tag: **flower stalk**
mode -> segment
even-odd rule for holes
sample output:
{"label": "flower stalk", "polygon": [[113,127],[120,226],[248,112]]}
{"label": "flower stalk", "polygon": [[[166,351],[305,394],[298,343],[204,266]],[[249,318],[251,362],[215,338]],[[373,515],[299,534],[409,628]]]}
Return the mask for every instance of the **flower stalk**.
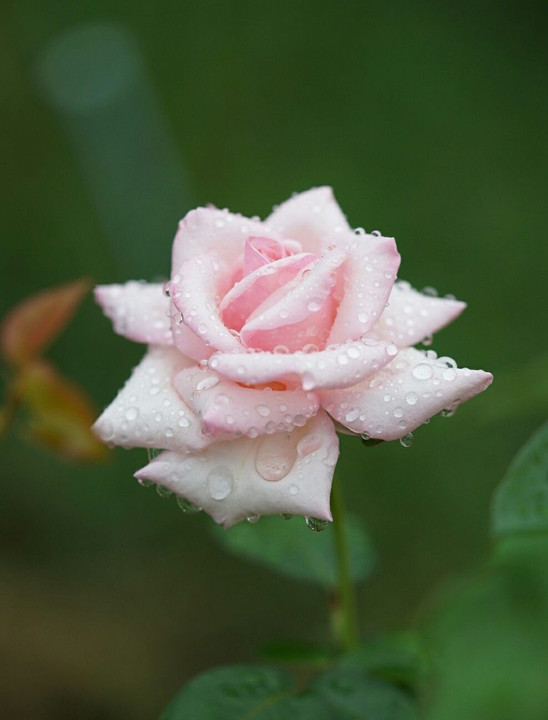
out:
{"label": "flower stalk", "polygon": [[357,648],[359,644],[359,629],[357,607],[356,590],[352,580],[350,568],[348,539],[345,530],[345,512],[340,479],[335,477],[332,488],[331,502],[335,540],[335,544],[339,573],[338,584],[332,604],[332,626],[334,634],[338,643],[343,650],[348,652]]}

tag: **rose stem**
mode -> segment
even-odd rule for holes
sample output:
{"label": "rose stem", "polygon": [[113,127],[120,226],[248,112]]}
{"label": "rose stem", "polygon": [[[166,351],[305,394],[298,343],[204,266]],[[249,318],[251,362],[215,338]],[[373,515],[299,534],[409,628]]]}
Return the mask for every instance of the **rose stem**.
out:
{"label": "rose stem", "polygon": [[331,499],[336,552],[338,564],[338,587],[335,594],[332,612],[332,618],[333,630],[339,644],[346,651],[351,651],[359,645],[359,638],[356,593],[354,585],[351,578],[348,551],[348,540],[345,530],[344,515],[345,511],[342,496],[340,479],[335,477],[332,488]]}

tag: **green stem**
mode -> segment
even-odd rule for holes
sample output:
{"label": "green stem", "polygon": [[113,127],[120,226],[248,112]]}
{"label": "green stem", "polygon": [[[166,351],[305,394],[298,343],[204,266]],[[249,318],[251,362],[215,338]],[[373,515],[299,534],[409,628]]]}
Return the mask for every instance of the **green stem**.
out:
{"label": "green stem", "polygon": [[345,512],[339,478],[335,478],[333,483],[331,499],[334,532],[339,573],[339,579],[338,588],[334,599],[333,618],[333,629],[339,643],[345,651],[351,651],[359,645],[359,635],[356,594],[350,571],[347,535],[345,531],[344,514]]}

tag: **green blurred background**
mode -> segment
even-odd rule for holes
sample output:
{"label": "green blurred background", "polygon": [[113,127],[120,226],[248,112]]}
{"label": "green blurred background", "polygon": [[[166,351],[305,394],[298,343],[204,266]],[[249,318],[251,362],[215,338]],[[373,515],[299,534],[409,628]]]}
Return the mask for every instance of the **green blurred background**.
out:
{"label": "green blurred background", "polygon": [[[2,111],[1,312],[38,289],[85,275],[99,282],[162,278],[169,272],[171,242],[178,219],[192,206],[209,203],[262,217],[294,191],[331,184],[351,224],[395,236],[403,258],[400,276],[419,288],[431,284],[470,303],[464,317],[435,338],[433,348],[465,365],[493,371],[494,387],[447,419],[437,418],[417,432],[412,449],[393,443],[371,448],[344,437],[341,469],[349,502],[363,514],[379,555],[379,568],[359,597],[365,630],[406,627],[442,582],[478,565],[489,549],[488,503],[512,456],[545,416],[546,386],[546,240],[546,16],[544,3],[326,2],[121,2],[117,0],[5,0],[0,10],[0,74]],[[217,663],[253,659],[256,648],[269,639],[325,640],[327,611],[321,592],[223,554],[211,536],[209,518],[184,516],[172,500],[163,500],[131,479],[133,472],[147,461],[145,451],[114,451],[103,466],[73,466],[29,445],[14,431],[2,443],[0,536],[0,691],[6,719],[153,718],[185,678]],[[61,369],[85,387],[100,407],[108,404],[144,350],[116,336],[90,299],[49,354]]]}

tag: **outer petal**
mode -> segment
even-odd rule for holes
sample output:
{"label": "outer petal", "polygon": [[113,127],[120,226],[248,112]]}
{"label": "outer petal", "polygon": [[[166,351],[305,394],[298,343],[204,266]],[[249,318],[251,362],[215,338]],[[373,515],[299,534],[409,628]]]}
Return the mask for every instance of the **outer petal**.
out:
{"label": "outer petal", "polygon": [[492,374],[480,370],[460,369],[453,366],[449,358],[434,359],[431,352],[426,354],[411,347],[400,352],[394,360],[371,379],[350,388],[321,392],[322,405],[336,420],[354,432],[385,440],[393,440],[404,436],[442,410],[448,408],[452,409],[486,389],[492,383]]}
{"label": "outer petal", "polygon": [[348,248],[348,255],[343,267],[344,282],[340,304],[329,338],[328,342],[336,343],[359,338],[373,326],[381,315],[385,307],[399,267],[400,257],[393,238],[364,234],[353,239]]}
{"label": "outer petal", "polygon": [[204,432],[211,434],[247,435],[253,438],[263,434],[271,434],[278,431],[290,431],[305,424],[319,409],[319,398],[317,394],[300,390],[292,390],[280,391],[269,388],[261,389],[247,388],[230,381],[219,380],[219,376],[209,371],[205,372],[199,368],[191,367],[181,371],[176,375],[174,383],[177,390],[183,399],[202,420]]}
{"label": "outer petal", "polygon": [[242,344],[228,330],[221,319],[218,307],[218,299],[226,293],[230,282],[228,265],[214,255],[198,255],[183,263],[178,273],[171,280],[171,295],[175,305],[182,315],[183,323],[208,345],[220,350],[228,352],[242,351]]}
{"label": "outer petal", "polygon": [[172,382],[174,374],[190,365],[191,361],[172,348],[152,346],[117,396],[94,424],[93,429],[103,441],[128,448],[135,447],[163,448],[180,452],[190,449],[202,449],[212,441],[200,432],[200,421],[175,391]]}
{"label": "outer petal", "polygon": [[169,313],[170,301],[164,294],[161,284],[149,284],[137,281],[131,281],[121,285],[109,285],[97,286],[94,291],[96,301],[102,308],[106,316],[112,320],[115,332],[137,342],[161,345],[168,345],[173,343]]}
{"label": "outer petal", "polygon": [[182,315],[173,302],[172,302],[170,311],[171,315],[171,327],[174,344],[181,353],[197,361],[209,358],[213,354],[214,350],[211,346],[209,346],[189,328],[183,322]]}
{"label": "outer petal", "polygon": [[346,219],[334,197],[332,189],[328,187],[319,187],[296,195],[276,208],[266,221],[267,224],[285,236],[300,242],[304,251],[311,252],[320,255],[329,247],[336,244],[338,238],[347,232],[352,232]]}
{"label": "outer petal", "polygon": [[164,486],[206,510],[216,521],[228,527],[247,517],[283,513],[303,514],[331,520],[329,501],[333,472],[339,453],[337,437],[332,421],[322,412],[304,426],[289,433],[283,432],[253,440],[246,438],[216,444],[201,453],[187,456],[170,452],[161,454],[146,467],[136,473],[136,478],[149,480]]}
{"label": "outer petal", "polygon": [[198,208],[191,211],[180,221],[173,245],[172,258],[172,268],[174,273],[178,272],[182,264],[193,257],[211,252],[215,253],[226,261],[233,263],[236,258],[243,258],[245,242],[249,236],[264,237],[281,240],[281,236],[267,224],[249,219],[241,215],[214,208]]}
{"label": "outer petal", "polygon": [[395,346],[373,339],[367,339],[333,347],[319,352],[284,354],[266,352],[250,353],[217,353],[209,359],[209,367],[227,378],[250,385],[256,385],[278,380],[300,383],[305,391],[317,388],[342,388],[354,385],[377,371],[391,360],[396,350]]}
{"label": "outer petal", "polygon": [[309,343],[313,343],[319,347],[324,347],[333,320],[334,310],[333,292],[336,282],[336,272],[345,260],[345,254],[337,249],[327,253],[319,259],[313,267],[303,271],[303,277],[294,279],[291,287],[283,287],[267,299],[250,317],[241,330],[241,338],[246,346],[272,351],[276,346],[282,345],[291,351],[299,350]]}
{"label": "outer petal", "polygon": [[465,309],[466,303],[456,300],[427,296],[415,290],[407,282],[398,282],[392,289],[387,307],[373,329],[374,334],[378,337],[394,343],[399,347],[404,347],[416,344],[451,322]]}
{"label": "outer petal", "polygon": [[219,306],[223,321],[227,327],[239,331],[251,313],[275,291],[284,286],[294,278],[300,270],[313,262],[316,257],[308,253],[300,253],[298,254],[280,259],[269,264],[265,264],[244,277],[231,288],[225,296]]}

